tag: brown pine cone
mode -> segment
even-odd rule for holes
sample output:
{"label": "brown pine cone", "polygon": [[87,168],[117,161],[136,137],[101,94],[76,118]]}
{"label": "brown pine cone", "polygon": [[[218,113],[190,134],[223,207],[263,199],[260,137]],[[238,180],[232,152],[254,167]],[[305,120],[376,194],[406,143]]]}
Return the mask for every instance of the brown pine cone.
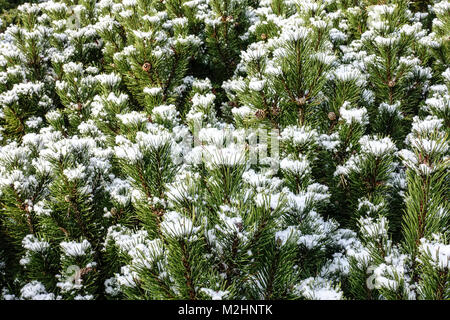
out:
{"label": "brown pine cone", "polygon": [[266,114],[265,110],[259,109],[258,109],[255,114],[255,115],[259,120],[263,120],[266,116]]}
{"label": "brown pine cone", "polygon": [[143,64],[142,67],[143,71],[148,72],[151,68],[151,64],[147,62]]}
{"label": "brown pine cone", "polygon": [[336,119],[336,114],[333,112],[329,112],[328,115],[329,120],[331,121],[335,121]]}

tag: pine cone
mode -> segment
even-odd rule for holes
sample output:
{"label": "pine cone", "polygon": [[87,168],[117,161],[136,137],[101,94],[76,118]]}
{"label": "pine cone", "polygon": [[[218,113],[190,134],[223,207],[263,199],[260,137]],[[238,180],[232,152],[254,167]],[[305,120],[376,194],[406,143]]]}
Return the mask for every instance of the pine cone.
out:
{"label": "pine cone", "polygon": [[255,116],[260,120],[261,120],[265,119],[266,115],[266,114],[265,110],[260,109],[255,112]]}
{"label": "pine cone", "polygon": [[336,114],[333,112],[329,112],[328,115],[329,120],[331,121],[335,121],[336,119]]}
{"label": "pine cone", "polygon": [[147,62],[143,64],[142,67],[143,71],[148,72],[151,68],[151,64]]}

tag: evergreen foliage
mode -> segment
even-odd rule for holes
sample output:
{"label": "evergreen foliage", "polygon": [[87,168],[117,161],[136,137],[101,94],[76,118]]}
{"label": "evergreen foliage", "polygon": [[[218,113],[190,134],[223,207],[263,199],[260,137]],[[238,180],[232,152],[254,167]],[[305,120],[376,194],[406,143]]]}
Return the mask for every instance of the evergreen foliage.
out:
{"label": "evergreen foliage", "polygon": [[5,299],[354,299],[450,299],[450,207],[449,203],[450,65],[450,1],[362,0],[52,0],[23,4],[0,20],[0,298]]}

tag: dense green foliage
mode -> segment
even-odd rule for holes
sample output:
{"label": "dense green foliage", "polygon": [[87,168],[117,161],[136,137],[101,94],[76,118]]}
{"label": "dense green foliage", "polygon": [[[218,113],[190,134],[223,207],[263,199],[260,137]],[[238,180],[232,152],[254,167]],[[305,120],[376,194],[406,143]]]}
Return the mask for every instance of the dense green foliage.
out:
{"label": "dense green foliage", "polygon": [[53,0],[14,7],[1,1],[0,48],[0,297],[9,299],[450,299],[450,273],[449,137],[450,129],[450,1],[364,0]]}

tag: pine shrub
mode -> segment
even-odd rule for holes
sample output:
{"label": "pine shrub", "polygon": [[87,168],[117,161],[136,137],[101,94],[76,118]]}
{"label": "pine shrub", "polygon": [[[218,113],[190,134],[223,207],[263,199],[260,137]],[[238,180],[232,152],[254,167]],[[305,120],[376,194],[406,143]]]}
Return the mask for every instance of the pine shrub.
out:
{"label": "pine shrub", "polygon": [[362,0],[52,0],[23,4],[0,20],[0,293],[1,299],[149,299],[450,299],[450,207],[449,203],[450,63],[450,1]]}

